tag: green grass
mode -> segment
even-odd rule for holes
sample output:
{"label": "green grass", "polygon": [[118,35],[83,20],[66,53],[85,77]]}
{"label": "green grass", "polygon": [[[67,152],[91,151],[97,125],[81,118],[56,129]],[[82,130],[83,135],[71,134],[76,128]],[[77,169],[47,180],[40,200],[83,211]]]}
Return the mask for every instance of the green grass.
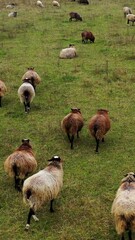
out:
{"label": "green grass", "polygon": [[[77,2],[61,1],[61,8],[52,8],[50,0],[46,0],[44,10],[36,7],[34,1],[16,0],[18,14],[17,18],[7,18],[9,10],[5,8],[6,1],[1,1],[0,28],[0,77],[6,84],[8,91],[3,100],[3,106],[0,110],[1,118],[0,145],[0,214],[0,240],[7,240],[27,239],[34,240],[110,240],[119,239],[116,233],[111,214],[111,207],[115,194],[123,175],[129,171],[135,171],[135,159],[134,155],[135,143],[135,96],[135,27],[127,25],[122,12],[125,1],[91,0],[91,4],[87,6],[81,6]],[[38,165],[37,171],[45,167],[49,158],[55,154],[60,155],[64,161],[64,185],[61,193],[55,203],[55,214],[49,214],[49,203],[37,214],[40,220],[37,224],[32,220],[29,232],[24,231],[28,212],[28,208],[24,205],[21,194],[15,191],[13,179],[9,178],[4,171],[3,164],[6,158],[20,145],[23,138],[29,138],[35,152]],[[37,88],[36,96],[31,105],[31,110],[28,115],[24,113],[24,108],[17,95],[17,91],[21,83],[22,76],[29,66],[34,66],[43,81]],[[95,141],[90,135],[88,129],[88,121],[99,108],[105,108],[109,110],[111,121],[111,129],[105,138],[105,143],[100,145],[99,154],[95,154]],[[74,150],[70,150],[70,145],[67,138],[61,130],[60,123],[64,116],[69,113],[70,108],[75,106],[81,109],[85,122],[79,139],[75,139]],[[66,47],[71,43],[76,45],[78,57],[70,60],[59,59],[59,53],[62,48]],[[92,31],[96,39],[94,44],[81,44],[81,32],[86,29]],[[83,22],[69,22],[69,11],[77,11],[83,17]],[[126,4],[133,9],[133,1],[127,0]]]}

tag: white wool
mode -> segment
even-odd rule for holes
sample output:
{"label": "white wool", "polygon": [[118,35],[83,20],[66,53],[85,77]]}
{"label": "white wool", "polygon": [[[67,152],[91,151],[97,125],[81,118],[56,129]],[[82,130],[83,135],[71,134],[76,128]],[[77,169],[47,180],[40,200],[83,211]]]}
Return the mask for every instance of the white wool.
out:
{"label": "white wool", "polygon": [[35,97],[35,91],[33,87],[30,83],[24,82],[26,83],[24,83],[19,87],[18,91],[18,95],[20,99],[20,102],[23,103],[24,101],[24,91],[27,91],[25,90],[29,91],[30,95],[30,102],[32,102],[34,97]]}
{"label": "white wool", "polygon": [[37,2],[37,6],[41,7],[45,7],[44,6],[42,2],[38,0]]}
{"label": "white wool", "polygon": [[60,6],[59,2],[54,0],[52,3],[54,7],[55,6],[60,7]]}
{"label": "white wool", "polygon": [[75,47],[67,47],[69,48],[62,49],[60,53],[59,57],[65,59],[70,58],[68,59],[76,57],[76,51]]}

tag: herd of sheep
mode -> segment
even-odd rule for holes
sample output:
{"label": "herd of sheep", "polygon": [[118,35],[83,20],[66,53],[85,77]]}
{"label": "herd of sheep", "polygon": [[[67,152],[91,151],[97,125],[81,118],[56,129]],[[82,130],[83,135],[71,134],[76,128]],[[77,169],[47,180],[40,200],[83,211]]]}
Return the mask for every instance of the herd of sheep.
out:
{"label": "herd of sheep", "polygon": [[[63,169],[62,165],[63,161],[59,156],[54,156],[48,160],[48,165],[43,169],[29,177],[27,175],[34,173],[37,167],[37,162],[31,145],[29,139],[23,139],[21,145],[5,160],[4,165],[5,172],[11,177],[14,178],[15,184],[15,189],[22,191],[24,202],[29,205],[29,211],[25,229],[28,230],[30,226],[31,216],[35,221],[39,221],[36,215],[36,211],[42,207],[46,202],[50,201],[50,211],[53,212],[53,202],[61,190],[63,183]],[[117,232],[121,237],[121,240],[125,240],[125,231],[128,231],[129,240],[132,240],[132,232],[135,231],[135,175],[133,172],[129,172],[122,180],[112,205],[112,214],[114,218]],[[34,69],[31,66],[22,77],[22,83],[18,90],[18,95],[22,104],[24,104],[26,114],[30,111],[31,103],[35,97],[36,87],[41,81],[40,77]],[[104,137],[111,127],[111,123],[107,109],[99,109],[95,115],[90,119],[88,127],[90,133],[94,138],[96,142],[96,147],[95,151],[99,152],[99,143],[104,141]],[[79,137],[79,133],[84,125],[84,120],[80,108],[72,108],[70,113],[63,118],[61,122],[61,127],[66,134],[70,143],[70,148],[73,149],[75,136]],[[77,54],[75,46],[70,44],[68,48],[62,49],[59,56],[62,59],[68,59],[76,57]],[[135,16],[129,7],[124,7],[123,10],[124,15],[127,19],[127,23],[132,22],[133,25],[135,21]],[[92,32],[85,31],[81,34],[83,44],[89,40],[94,44],[95,38]],[[2,105],[2,97],[6,94],[7,89],[4,82],[0,80],[0,108]],[[73,19],[81,21],[84,19],[76,12],[69,12],[71,22]],[[37,6],[44,8],[43,2],[37,0]],[[10,9],[14,8],[16,4],[12,3],[5,6]],[[60,7],[60,3],[56,1],[52,1],[53,6]],[[17,12],[13,12],[8,15],[9,17],[17,17]],[[78,3],[89,4],[88,0],[79,0],[81,1]]]}

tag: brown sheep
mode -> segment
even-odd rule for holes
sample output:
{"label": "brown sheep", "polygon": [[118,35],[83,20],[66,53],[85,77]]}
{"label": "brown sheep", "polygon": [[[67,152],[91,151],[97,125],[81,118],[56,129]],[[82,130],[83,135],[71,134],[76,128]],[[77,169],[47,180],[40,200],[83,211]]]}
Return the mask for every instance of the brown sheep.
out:
{"label": "brown sheep", "polygon": [[79,130],[80,132],[84,124],[83,118],[81,113],[80,109],[76,108],[72,108],[70,113],[64,117],[64,118],[61,123],[61,126],[62,128],[66,133],[71,144],[71,149],[73,149],[73,145],[74,137],[77,133],[77,138],[79,138]]}
{"label": "brown sheep", "polygon": [[100,141],[104,142],[104,135],[107,133],[110,128],[110,119],[108,114],[108,110],[103,109],[99,109],[97,112],[97,114],[93,116],[90,120],[89,125],[89,129],[91,134],[96,140],[96,152],[98,152],[99,144]]}
{"label": "brown sheep", "polygon": [[23,182],[25,178],[26,177],[35,170],[37,166],[37,162],[34,155],[31,145],[29,143],[29,139],[23,139],[22,142],[21,146],[17,149],[5,160],[4,165],[5,172],[7,172],[10,177],[14,177],[15,183],[15,189],[18,189],[16,190],[21,191],[21,188],[23,184]]}
{"label": "brown sheep", "polygon": [[135,173],[133,172],[129,172],[129,173],[125,175],[125,176],[122,180],[120,185],[118,189],[114,200],[112,206],[111,212],[114,218],[115,225],[117,233],[121,236],[121,240],[125,240],[125,239],[124,235],[127,230],[128,232],[128,236],[129,240],[132,240],[132,232],[134,232],[135,230]]}
{"label": "brown sheep", "polygon": [[82,21],[82,18],[78,13],[74,12],[70,12],[69,14],[70,16],[69,21],[73,21],[71,20],[74,19],[77,21],[77,20]]}
{"label": "brown sheep", "polygon": [[1,80],[0,79],[0,107],[2,107],[2,103],[1,102],[2,102],[2,98],[5,94],[7,90],[5,83]]}
{"label": "brown sheep", "polygon": [[24,83],[25,79],[30,79],[32,84],[34,88],[35,89],[38,83],[39,84],[41,82],[41,78],[40,77],[34,69],[34,67],[29,67],[24,75],[23,74],[22,80]]}
{"label": "brown sheep", "polygon": [[95,39],[95,38],[92,32],[85,31],[81,33],[82,39],[82,43],[84,43],[88,42],[89,39],[90,41],[90,42],[94,43]]}

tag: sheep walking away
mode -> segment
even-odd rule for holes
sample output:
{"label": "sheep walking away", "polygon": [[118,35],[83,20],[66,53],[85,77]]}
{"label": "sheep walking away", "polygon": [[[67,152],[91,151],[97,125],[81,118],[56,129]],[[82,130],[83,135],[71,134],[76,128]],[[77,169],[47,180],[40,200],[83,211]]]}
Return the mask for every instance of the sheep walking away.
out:
{"label": "sheep walking away", "polygon": [[61,122],[61,127],[67,135],[70,143],[71,143],[71,149],[73,149],[73,144],[75,135],[77,135],[77,138],[79,138],[79,133],[81,130],[84,124],[83,118],[81,112],[79,108],[71,108],[71,112],[67,115],[64,118]]}
{"label": "sheep walking away", "polygon": [[114,200],[112,206],[111,212],[114,219],[116,230],[121,240],[125,240],[125,235],[126,231],[128,234],[128,238],[129,240],[133,240],[132,235],[133,232],[135,232],[135,173],[131,172],[125,175],[125,176],[122,180],[118,189]]}
{"label": "sheep walking away", "polygon": [[91,135],[95,138],[96,142],[96,152],[98,152],[99,144],[100,141],[104,142],[104,135],[109,131],[110,127],[110,119],[108,114],[108,110],[103,109],[99,109],[97,112],[97,114],[93,116],[90,120],[89,124],[89,128]]}
{"label": "sheep walking away", "polygon": [[62,159],[58,156],[53,156],[52,158],[47,161],[49,161],[48,166],[41,170],[37,173],[28,178],[24,181],[23,190],[23,197],[24,203],[28,204],[30,208],[28,215],[27,222],[25,229],[28,230],[30,226],[31,217],[33,217],[35,221],[39,220],[36,215],[36,211],[42,207],[45,203],[50,202],[50,212],[54,212],[53,205],[54,200],[58,195],[63,185],[63,168],[62,163],[63,163]]}
{"label": "sheep walking away", "polygon": [[22,143],[19,148],[17,148],[11,155],[10,154],[6,160],[5,159],[4,166],[5,172],[7,172],[10,177],[14,178],[15,182],[15,189],[18,189],[16,190],[21,191],[24,179],[31,173],[34,172],[37,166],[37,162],[35,158],[35,155],[33,151],[32,147],[29,142],[29,139],[24,139],[23,138]]}
{"label": "sheep walking away", "polygon": [[36,88],[36,87],[41,81],[41,79],[39,75],[34,69],[34,67],[29,67],[25,73],[22,78],[22,81],[25,82],[25,79],[30,79],[31,81],[31,83],[35,90]]}

